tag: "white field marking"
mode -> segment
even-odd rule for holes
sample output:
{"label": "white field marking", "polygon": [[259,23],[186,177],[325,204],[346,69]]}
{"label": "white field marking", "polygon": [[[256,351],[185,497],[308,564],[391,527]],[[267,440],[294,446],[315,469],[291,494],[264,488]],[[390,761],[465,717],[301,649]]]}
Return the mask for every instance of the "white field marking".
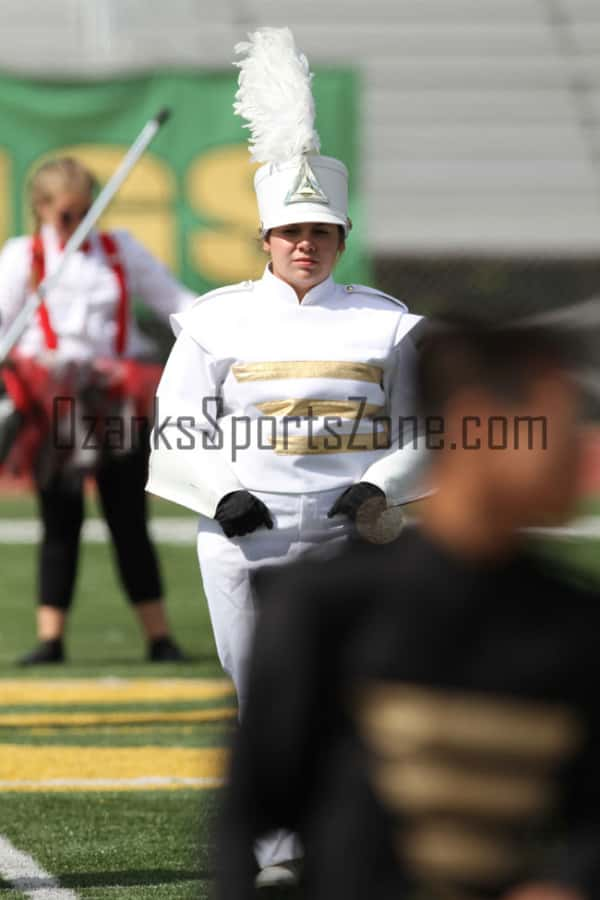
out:
{"label": "white field marking", "polygon": [[574,521],[564,526],[551,528],[534,528],[525,530],[535,536],[554,537],[565,539],[577,539],[581,538],[592,539],[598,539],[600,536],[600,516],[594,516],[590,515]]}
{"label": "white field marking", "polygon": [[0,834],[0,876],[14,888],[33,900],[78,900],[78,895],[71,890],[61,887],[56,879],[37,864],[32,857],[14,847],[8,839]]}
{"label": "white field marking", "polygon": [[[589,515],[578,518],[563,526],[553,527],[535,527],[523,529],[523,533],[531,535],[535,537],[548,537],[558,539],[600,539],[600,515]],[[407,524],[414,526],[418,524],[418,519],[407,517]]]}
{"label": "white field marking", "polygon": [[[153,538],[160,543],[180,545],[195,545],[197,530],[197,518],[191,517],[161,517],[150,520],[149,529]],[[36,519],[7,518],[0,522],[0,543],[11,544],[37,544],[41,538],[41,523]],[[82,533],[82,540],[91,543],[108,543],[109,535],[105,522],[98,518],[87,518],[84,522]]]}
{"label": "white field marking", "polygon": [[[67,790],[77,789],[82,790],[130,790],[154,788],[159,789],[164,788],[191,787],[204,789],[222,787],[225,783],[225,777],[187,777],[165,776],[145,776],[133,778],[63,778],[36,780],[0,780],[0,791],[28,791]],[[1,867],[2,862],[0,857],[0,874],[4,874]]]}
{"label": "white field marking", "polygon": [[[196,544],[197,523],[194,517],[159,517],[150,521],[150,530],[153,537],[158,543],[190,546]],[[552,528],[538,528],[526,529],[533,535],[566,539],[600,539],[600,515],[590,515],[576,519],[564,526]],[[41,525],[37,519],[5,519],[0,522],[0,544],[37,544],[41,538]],[[107,528],[103,520],[96,518],[85,519],[81,538],[88,543],[106,543],[109,539]],[[407,520],[413,524],[417,521],[411,518]]]}

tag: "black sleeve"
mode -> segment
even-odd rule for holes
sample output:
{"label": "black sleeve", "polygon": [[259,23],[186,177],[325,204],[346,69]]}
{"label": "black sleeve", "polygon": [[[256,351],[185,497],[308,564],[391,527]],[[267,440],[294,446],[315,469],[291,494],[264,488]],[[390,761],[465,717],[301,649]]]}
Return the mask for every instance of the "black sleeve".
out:
{"label": "black sleeve", "polygon": [[320,689],[327,679],[327,654],[323,645],[327,634],[319,594],[326,588],[316,582],[306,567],[295,566],[264,574],[256,586],[261,605],[250,669],[246,704],[233,743],[228,785],[225,789],[217,840],[217,880],[219,900],[241,900],[253,897],[253,844],[258,837],[276,828],[298,829],[310,791],[317,758],[313,744],[322,734],[321,725],[326,714],[324,692]]}
{"label": "black sleeve", "polygon": [[583,734],[581,745],[572,762],[562,773],[563,799],[562,833],[554,852],[545,860],[543,874],[557,882],[578,890],[587,898],[594,900],[600,897],[600,711],[597,686],[600,680],[600,659],[599,646],[600,624],[600,595],[597,582],[578,574],[576,583],[572,582],[573,574],[560,563],[544,561],[546,577],[551,579],[550,586],[543,591],[546,606],[553,591],[558,593],[563,617],[569,627],[564,629],[562,652],[565,656],[567,670],[572,680],[570,687],[572,709],[577,711]]}
{"label": "black sleeve", "polygon": [[[563,780],[566,790],[566,802],[561,824],[561,830],[556,845],[541,863],[539,879],[554,882],[579,891],[587,898],[594,900],[600,896],[600,730],[598,720],[589,729],[585,747],[572,766],[564,773]],[[595,709],[586,721],[593,722],[599,718]]]}

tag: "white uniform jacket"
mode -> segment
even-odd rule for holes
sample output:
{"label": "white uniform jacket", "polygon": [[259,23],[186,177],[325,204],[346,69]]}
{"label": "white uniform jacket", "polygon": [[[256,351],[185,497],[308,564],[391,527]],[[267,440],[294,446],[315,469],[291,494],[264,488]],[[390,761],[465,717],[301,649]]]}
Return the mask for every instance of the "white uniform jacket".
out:
{"label": "white uniform jacket", "polygon": [[414,439],[416,424],[413,414],[412,368],[416,350],[410,332],[421,317],[409,313],[403,303],[368,287],[336,284],[331,277],[309,291],[300,304],[293,289],[266,269],[261,281],[240,283],[202,296],[188,311],[171,317],[176,340],[159,385],[147,490],[212,518],[222,496],[238,489],[290,494],[342,489],[362,479],[382,487],[391,502],[407,502],[423,495],[424,452]]}
{"label": "white uniform jacket", "polygon": [[[78,250],[70,260],[58,284],[49,293],[45,301],[50,321],[58,337],[57,355],[63,360],[86,360],[96,357],[114,357],[117,328],[117,306],[120,295],[118,279],[106,256],[98,234],[92,231],[89,240],[89,250]],[[112,233],[117,245],[119,258],[124,270],[130,309],[126,332],[127,340],[123,355],[128,358],[141,358],[153,348],[136,325],[131,310],[134,298],[138,298],[165,320],[171,313],[181,311],[192,303],[194,295],[179,283],[170,272],[126,231],[116,230]],[[0,253],[0,331],[4,331],[22,307],[30,290],[31,264],[31,237],[23,236],[9,239]],[[26,356],[43,357],[46,350],[45,337],[35,314],[17,345],[18,352]],[[46,275],[50,276],[59,264],[62,253],[57,234],[51,226],[42,226],[41,233],[44,249]]]}

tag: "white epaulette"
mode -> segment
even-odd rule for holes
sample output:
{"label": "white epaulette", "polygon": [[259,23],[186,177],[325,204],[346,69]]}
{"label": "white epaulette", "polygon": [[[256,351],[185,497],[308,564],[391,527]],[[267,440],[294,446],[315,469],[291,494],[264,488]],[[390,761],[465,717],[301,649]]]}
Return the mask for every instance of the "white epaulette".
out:
{"label": "white epaulette", "polygon": [[397,298],[391,295],[389,295],[377,289],[368,286],[356,284],[344,284],[344,290],[348,293],[359,293],[379,296],[384,298],[403,308],[408,313],[408,307],[401,301]]}
{"label": "white epaulette", "polygon": [[189,307],[182,312],[170,315],[169,320],[173,333],[177,339],[185,324],[189,328],[193,328],[198,317],[193,314],[204,301],[223,295],[246,291],[252,291],[254,287],[254,282],[250,280],[218,288],[201,295],[195,299]]}
{"label": "white epaulette", "polygon": [[254,282],[250,280],[247,280],[242,282],[217,288],[199,296],[191,305],[190,309],[194,308],[198,305],[206,300],[222,294],[253,290]]}

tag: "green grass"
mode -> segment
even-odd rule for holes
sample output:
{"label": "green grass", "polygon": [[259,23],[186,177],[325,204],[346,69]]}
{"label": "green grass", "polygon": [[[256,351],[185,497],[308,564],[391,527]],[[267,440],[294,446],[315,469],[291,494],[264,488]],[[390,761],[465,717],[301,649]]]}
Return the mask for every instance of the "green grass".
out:
{"label": "green grass", "polygon": [[113,747],[117,748],[149,746],[158,747],[222,747],[228,742],[232,726],[227,728],[226,722],[208,726],[196,724],[185,727],[178,725],[170,727],[151,725],[134,729],[111,725],[101,727],[79,728],[56,727],[43,729],[0,729],[0,743],[21,744],[29,746],[74,746]]}
{"label": "green grass", "polygon": [[[8,493],[0,494],[0,519],[11,518],[35,518],[38,514],[36,497],[32,491],[28,490],[22,493]],[[197,518],[196,514],[180,506],[148,494],[148,504],[150,515],[154,517],[184,517]],[[101,513],[93,487],[90,492],[86,492],[86,516],[100,516]]]}
{"label": "green grass", "polygon": [[67,648],[70,662],[63,666],[50,666],[21,670],[15,668],[13,661],[35,643],[35,596],[36,548],[31,545],[5,545],[1,548],[3,576],[3,626],[0,632],[0,677],[18,674],[27,677],[77,676],[81,677],[113,674],[119,676],[212,676],[220,674],[194,547],[160,546],[159,551],[166,589],[167,609],[173,632],[191,661],[183,664],[150,664],[145,661],[146,649],[135,615],[124,597],[113,566],[109,547],[101,544],[83,544],[76,593],[68,627]]}
{"label": "green grass", "polygon": [[574,538],[566,538],[561,540],[540,540],[535,542],[534,546],[541,556],[559,564],[568,580],[578,584],[600,590],[600,540],[592,539],[579,540]]}
{"label": "green grass", "polygon": [[[0,795],[0,832],[84,900],[154,898],[158,900],[199,900],[210,896],[212,822],[218,802],[217,791],[164,791],[32,793],[5,792]],[[22,670],[13,661],[35,643],[36,546],[26,545],[0,545],[3,580],[2,623],[0,630],[0,678],[40,679],[74,677],[221,677],[223,673],[217,659],[194,546],[162,546],[158,548],[166,590],[167,611],[175,637],[191,660],[183,664],[150,664],[145,661],[146,649],[137,621],[122,592],[111,557],[110,545],[83,544],[76,593],[67,636],[68,663]],[[0,743],[46,746],[151,747],[221,747],[227,742],[232,722],[195,723],[161,723],[33,728],[0,728]],[[33,518],[37,515],[35,499],[29,495],[1,499],[0,517]],[[234,705],[234,697],[206,701],[151,704],[154,710],[199,709]],[[66,708],[51,704],[4,707],[3,712],[95,711],[100,705],[74,704]],[[151,499],[152,515],[186,515],[185,509]],[[147,711],[147,703],[103,704],[102,711]],[[23,900],[23,894],[0,883],[2,900]],[[87,499],[87,515],[99,514],[93,497]]]}
{"label": "green grass", "polygon": [[[111,546],[83,543],[76,591],[67,634],[68,661],[67,665],[41,667],[35,671],[14,669],[14,661],[35,643],[35,612],[37,548],[30,545],[0,545],[0,557],[3,575],[3,624],[0,630],[0,678],[17,673],[24,677],[83,676],[107,675],[144,677],[177,675],[181,677],[219,674],[221,670],[217,660],[194,546],[161,546],[158,550],[163,571],[168,615],[174,634],[190,658],[190,662],[183,664],[148,664],[145,660],[146,648],[136,619],[124,596],[113,565]],[[0,498],[0,518],[35,518],[37,514],[35,498],[30,493]],[[163,516],[195,515],[173,504],[149,496],[151,514]],[[87,515],[99,515],[94,495],[86,498]]]}
{"label": "green grass", "polygon": [[590,496],[590,497],[580,500],[578,514],[583,515],[600,515],[600,497],[596,496]]}
{"label": "green grass", "polygon": [[[199,900],[209,897],[211,876],[213,871],[211,834],[218,801],[216,791],[175,791],[119,792],[63,794],[3,794],[0,806],[0,830],[15,846],[32,854],[40,865],[59,879],[62,886],[70,888],[86,900],[103,900],[107,898],[155,898],[163,900]],[[2,898],[23,898],[20,893],[0,890]]]}
{"label": "green grass", "polygon": [[[218,806],[219,791],[157,791],[45,793],[0,793],[0,831],[84,900],[202,900],[211,896],[213,820]],[[39,679],[74,677],[220,677],[222,673],[217,659],[194,547],[159,545],[169,616],[174,634],[191,658],[186,664],[151,665],[145,661],[145,646],[136,620],[120,589],[108,545],[83,543],[75,602],[67,636],[68,664],[23,670],[15,667],[14,659],[31,647],[35,639],[35,587],[36,547],[27,545],[0,545],[3,581],[2,624],[0,631],[0,678]],[[226,745],[233,722],[78,725],[64,724],[42,728],[0,728],[0,743],[46,746],[149,747],[209,747]],[[575,578],[593,579],[600,586],[600,541],[544,540],[535,541],[539,552],[564,562]],[[149,708],[146,702],[123,704],[73,704],[67,709],[56,704],[2,707],[4,712],[95,711],[141,711]],[[0,500],[0,517],[32,518],[36,515],[34,498],[27,495]],[[233,706],[233,697],[203,701],[156,701],[151,708],[172,711]],[[153,515],[186,515],[181,508],[152,499]],[[600,514],[599,498],[581,504],[580,515]],[[23,900],[23,894],[0,884],[1,900]],[[299,895],[269,891],[269,900]],[[88,499],[88,515],[98,515],[93,498]]]}
{"label": "green grass", "polygon": [[21,519],[35,518],[37,515],[37,505],[34,497],[27,494],[22,496],[18,495],[14,496],[10,495],[3,496],[0,501],[0,520],[12,518]]}
{"label": "green grass", "polygon": [[[180,711],[210,709],[216,709],[220,707],[230,707],[233,701],[233,696],[215,698],[188,700],[175,700],[169,701],[149,698],[149,700],[126,703],[102,703],[103,712],[112,712],[124,715],[128,712],[150,712],[158,714],[165,712],[173,713]],[[71,703],[66,711],[64,704],[58,702],[54,704],[49,703],[37,704],[2,704],[3,713],[58,713],[68,711],[68,713],[89,712],[95,705],[83,701],[79,704]]]}

